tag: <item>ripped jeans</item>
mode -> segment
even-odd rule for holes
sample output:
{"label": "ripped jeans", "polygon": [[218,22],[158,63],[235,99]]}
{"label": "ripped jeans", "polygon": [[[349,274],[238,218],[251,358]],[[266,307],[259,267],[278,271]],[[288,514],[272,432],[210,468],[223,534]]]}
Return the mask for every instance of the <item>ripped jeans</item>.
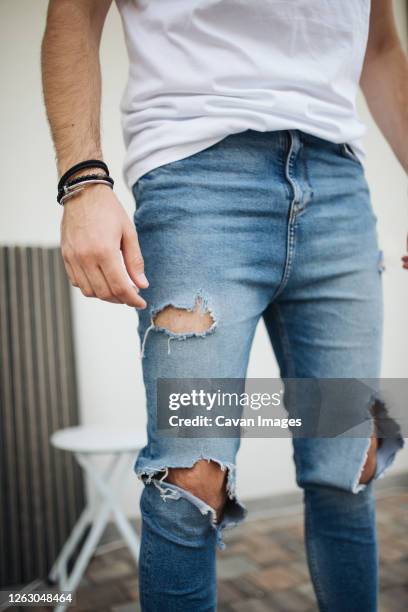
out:
{"label": "ripped jeans", "polygon": [[[141,504],[143,522],[140,567],[141,606],[144,612],[200,612],[216,610],[215,550],[223,528],[239,522],[246,512],[235,495],[235,461],[240,441],[235,438],[197,439],[160,437],[156,430],[156,382],[158,378],[245,378],[253,335],[261,316],[265,322],[283,377],[336,378],[376,378],[380,371],[382,314],[381,268],[376,233],[376,225],[363,168],[350,149],[295,130],[261,133],[249,131],[234,135],[190,157],[162,166],[144,175],[133,188],[137,205],[135,220],[150,286],[144,293],[149,308],[139,314],[139,331],[143,349],[143,369],[148,411],[148,443],[138,457],[135,470],[145,483]],[[298,485],[304,489],[306,546],[310,571],[320,610],[334,612],[375,612],[377,604],[377,554],[372,486],[358,484],[370,442],[368,438],[294,438],[294,456]],[[227,501],[221,520],[217,522],[214,509],[197,495],[166,480],[169,468],[191,467],[202,459],[214,461],[226,472]],[[210,313],[211,321],[203,331],[175,331],[155,324],[155,317],[167,307]],[[384,440],[378,451],[375,478],[391,463],[401,440]],[[263,466],[264,479],[268,477],[267,466]]]}

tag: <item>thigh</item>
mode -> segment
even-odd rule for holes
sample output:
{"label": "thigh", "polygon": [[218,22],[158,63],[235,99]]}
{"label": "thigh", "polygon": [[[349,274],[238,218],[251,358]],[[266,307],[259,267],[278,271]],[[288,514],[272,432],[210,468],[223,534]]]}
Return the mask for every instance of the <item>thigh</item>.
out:
{"label": "thigh", "polygon": [[[345,159],[332,148],[325,151],[322,160],[316,144],[308,149],[305,145],[309,179],[313,190],[313,197],[295,221],[294,255],[291,273],[285,288],[277,297],[266,316],[269,332],[277,348],[283,372],[289,368],[293,376],[319,378],[374,378],[380,376],[383,316],[381,255],[378,246],[376,223],[362,166],[356,161]],[[279,344],[284,337],[284,355]]]}
{"label": "thigh", "polygon": [[[232,136],[197,154],[153,170],[139,180],[134,188],[136,204],[135,220],[150,286],[143,294],[149,307],[139,314],[139,329],[142,340],[150,327],[151,333],[146,338],[143,363],[144,369],[153,378],[172,374],[182,377],[241,377],[245,375],[250,346],[256,325],[281,280],[286,251],[286,229],[289,201],[287,188],[282,179],[284,172],[284,152],[288,142],[280,133],[265,135],[250,132]],[[151,326],[156,316],[167,306],[193,310],[198,300],[201,309],[211,315],[211,325],[200,333],[166,333]]]}
{"label": "thigh", "polygon": [[[280,181],[272,180],[271,175],[281,173],[283,161],[271,152],[271,144],[286,145],[286,141],[269,136],[268,142],[250,134],[228,138],[217,145],[190,157],[153,170],[139,180],[134,189],[136,204],[135,220],[150,286],[143,294],[149,307],[139,314],[139,331],[143,349],[142,365],[147,397],[149,443],[138,458],[137,471],[142,474],[153,473],[164,467],[189,467],[200,458],[212,459],[232,469],[239,441],[234,438],[216,439],[189,439],[165,438],[158,435],[156,424],[156,383],[159,378],[245,378],[250,349],[257,322],[280,281],[283,262],[277,260],[285,254],[285,230],[288,203],[286,190]],[[207,327],[198,331],[193,328],[180,331],[165,324],[156,325],[160,315],[169,307],[176,310],[180,318],[185,318],[185,311],[200,311],[207,316]]]}
{"label": "thigh", "polygon": [[[265,313],[265,321],[284,377],[321,379],[328,378],[377,378],[380,374],[382,333],[382,292],[376,229],[376,220],[371,208],[369,194],[361,165],[356,161],[346,160],[333,148],[321,158],[311,146],[308,162],[309,177],[313,190],[313,197],[297,220],[295,227],[295,254],[291,275],[283,291]],[[333,438],[317,437],[294,438],[294,451],[298,482],[303,486],[314,484],[332,486],[356,492],[359,488],[358,481],[370,441],[368,433],[362,433],[361,437],[345,435]],[[333,420],[339,415],[339,406],[333,406]]]}

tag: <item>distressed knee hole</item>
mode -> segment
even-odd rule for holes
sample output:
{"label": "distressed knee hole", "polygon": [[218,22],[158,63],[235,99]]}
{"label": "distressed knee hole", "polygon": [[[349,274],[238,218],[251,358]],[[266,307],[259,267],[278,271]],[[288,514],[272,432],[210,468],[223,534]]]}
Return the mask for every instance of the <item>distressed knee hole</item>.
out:
{"label": "distressed knee hole", "polygon": [[199,460],[190,468],[169,468],[166,481],[179,487],[187,491],[207,504],[216,511],[217,517],[219,520],[227,498],[226,486],[227,476],[227,471],[222,469],[219,464],[213,461],[203,460]]}
{"label": "distressed knee hole", "polygon": [[200,334],[210,330],[214,323],[214,320],[210,312],[204,308],[203,300],[198,297],[192,309],[183,308],[179,308],[172,305],[168,305],[156,314],[153,318],[153,323],[155,327],[162,328],[172,333],[179,334],[195,333]]}
{"label": "distressed knee hole", "polygon": [[170,303],[161,308],[153,309],[151,323],[144,333],[141,348],[141,357],[145,357],[145,352],[148,336],[152,330],[167,335],[168,354],[170,354],[170,344],[172,340],[185,340],[191,337],[205,338],[209,334],[213,333],[216,327],[217,323],[212,311],[207,307],[207,302],[199,291],[192,307],[176,306]]}
{"label": "distressed knee hole", "polygon": [[359,483],[362,484],[367,484],[371,481],[375,474],[377,462],[378,437],[372,437],[369,449],[368,450],[366,460],[361,473]]}

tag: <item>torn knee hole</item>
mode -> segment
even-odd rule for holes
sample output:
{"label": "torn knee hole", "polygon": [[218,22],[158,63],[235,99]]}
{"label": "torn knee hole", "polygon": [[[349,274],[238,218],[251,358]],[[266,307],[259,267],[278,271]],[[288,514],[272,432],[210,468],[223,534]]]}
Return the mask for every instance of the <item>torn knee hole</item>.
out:
{"label": "torn knee hole", "polygon": [[361,473],[359,483],[362,484],[366,484],[371,481],[375,474],[377,462],[378,437],[372,437],[370,445],[367,454],[366,460]]}
{"label": "torn knee hole", "polygon": [[226,486],[227,476],[227,471],[222,469],[215,461],[200,460],[190,468],[169,468],[165,481],[175,485],[187,491],[207,504],[216,511],[219,520],[227,498]]}
{"label": "torn knee hole", "polygon": [[217,323],[212,311],[207,307],[207,303],[200,293],[198,293],[192,308],[176,306],[170,303],[153,311],[152,316],[151,323],[147,329],[145,330],[141,346],[141,357],[145,357],[145,352],[148,336],[152,330],[167,335],[168,353],[170,355],[170,344],[171,340],[185,340],[190,337],[195,337],[204,338],[215,330]]}
{"label": "torn knee hole", "polygon": [[192,309],[180,308],[170,305],[164,307],[161,311],[157,312],[153,318],[153,326],[162,328],[172,333],[178,334],[195,333],[203,333],[210,330],[214,323],[214,319],[209,310],[205,308],[201,298],[197,298],[193,308]]}

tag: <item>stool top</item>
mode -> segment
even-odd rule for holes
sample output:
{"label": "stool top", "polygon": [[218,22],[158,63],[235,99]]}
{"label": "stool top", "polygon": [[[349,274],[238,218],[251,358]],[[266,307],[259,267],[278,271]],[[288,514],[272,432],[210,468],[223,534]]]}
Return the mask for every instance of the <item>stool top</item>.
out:
{"label": "stool top", "polygon": [[73,452],[106,454],[133,451],[137,451],[145,445],[146,441],[146,434],[132,429],[120,428],[98,425],[88,425],[71,427],[59,430],[53,433],[50,438],[51,444],[57,448]]}

